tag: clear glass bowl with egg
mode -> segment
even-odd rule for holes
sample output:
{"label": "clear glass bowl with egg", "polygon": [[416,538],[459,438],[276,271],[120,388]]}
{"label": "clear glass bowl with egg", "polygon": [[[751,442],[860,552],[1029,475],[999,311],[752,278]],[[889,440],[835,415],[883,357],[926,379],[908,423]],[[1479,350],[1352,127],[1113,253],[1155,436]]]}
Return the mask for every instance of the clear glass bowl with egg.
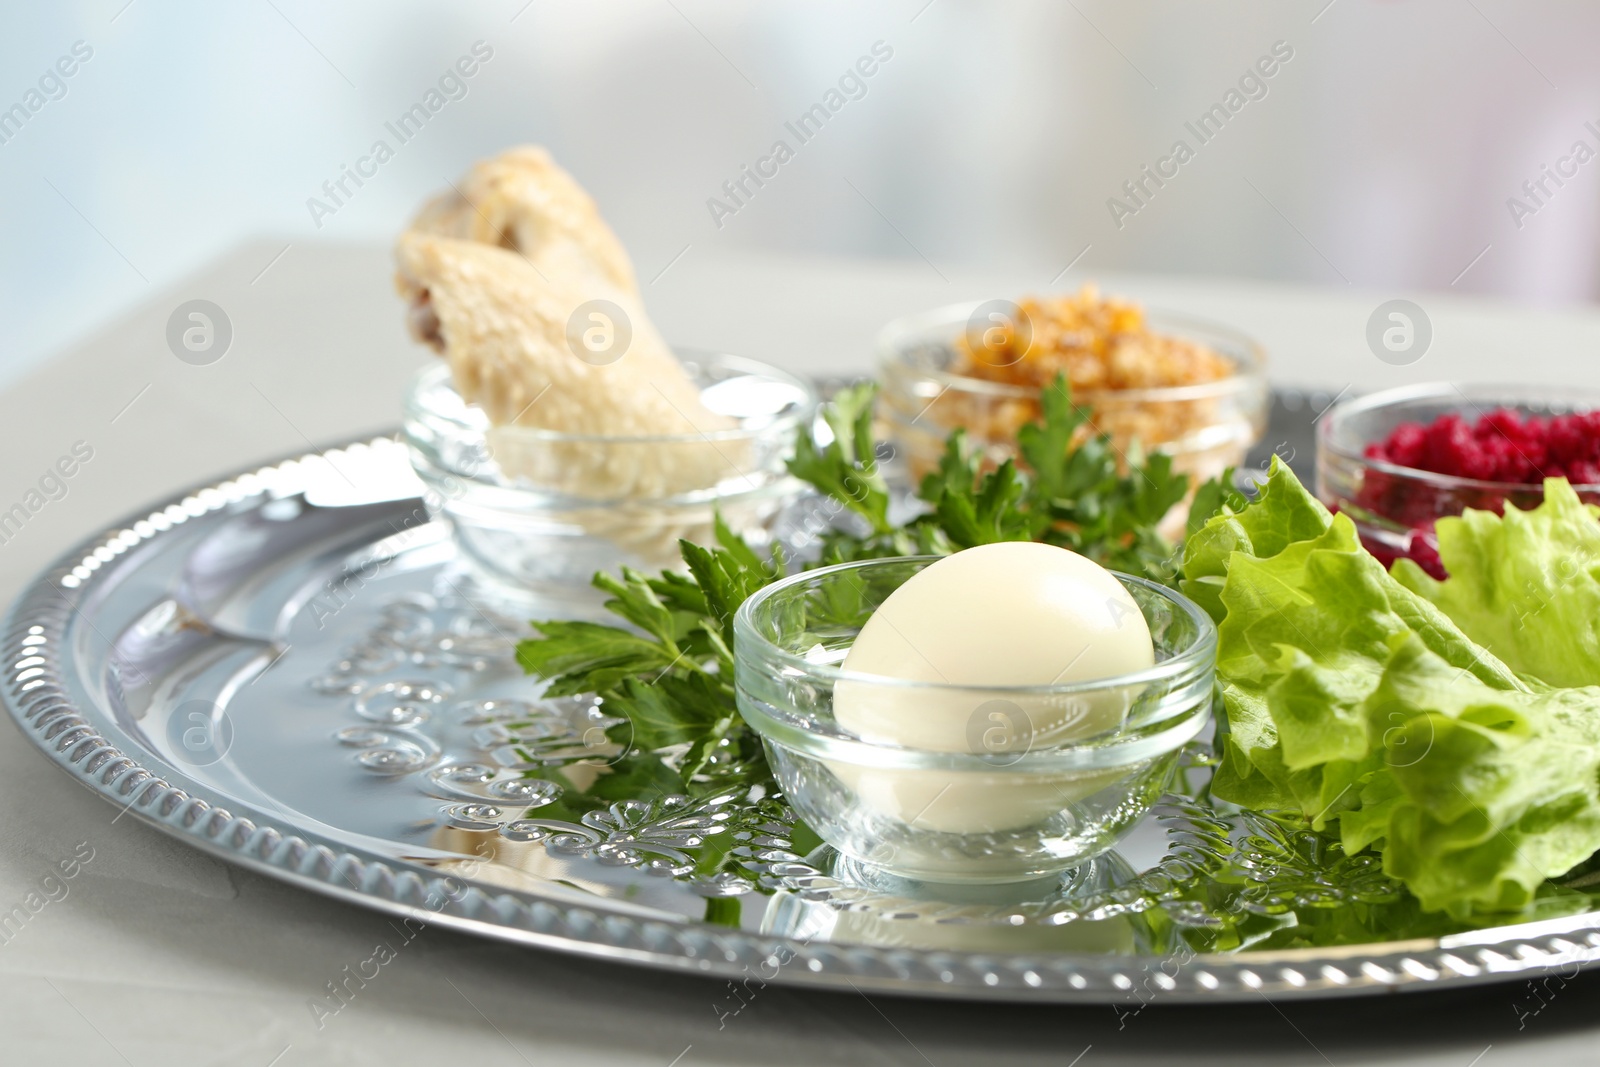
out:
{"label": "clear glass bowl with egg", "polygon": [[[1171,589],[1133,576],[1114,575],[1148,625],[1155,661],[1149,668],[1093,681],[1034,686],[963,686],[857,673],[840,666],[868,620],[893,592],[940,557],[906,557],[845,564],[804,572],[758,591],[740,607],[735,623],[736,692],[741,715],[761,737],[785,798],[822,839],[846,856],[908,878],[943,883],[1013,882],[1067,870],[1111,848],[1167,789],[1183,750],[1210,723],[1217,636],[1205,611]],[[875,708],[911,710],[915,721],[898,743],[862,736]]]}
{"label": "clear glass bowl with egg", "polygon": [[[879,410],[889,438],[913,485],[937,466],[949,432],[965,428],[968,443],[993,466],[1016,456],[1017,429],[1040,418],[1039,387],[990,380],[962,373],[961,339],[980,327],[990,301],[952,305],[895,320],[885,327],[877,340],[882,388]],[[1115,446],[1126,453],[1136,440],[1145,451],[1159,450],[1172,455],[1175,469],[1190,474],[1192,488],[1238,464],[1265,432],[1269,397],[1261,346],[1235,329],[1183,315],[1152,310],[1143,314],[1150,332],[1200,343],[1232,364],[1232,373],[1212,381],[1150,388],[1095,389],[1073,386],[1073,400],[1090,412],[1092,425],[1110,435]]]}
{"label": "clear glass bowl with egg", "polygon": [[707,410],[733,418],[735,427],[701,433],[628,437],[573,434],[520,425],[492,427],[482,410],[465,402],[453,386],[447,365],[427,367],[414,380],[405,399],[403,432],[431,514],[449,526],[459,552],[482,574],[522,592],[566,598],[585,598],[594,573],[628,566],[651,571],[680,566],[679,538],[708,543],[718,513],[734,532],[760,544],[782,509],[799,496],[804,487],[785,470],[798,428],[811,425],[817,400],[811,386],[776,367],[733,355],[685,351],[678,353]]}

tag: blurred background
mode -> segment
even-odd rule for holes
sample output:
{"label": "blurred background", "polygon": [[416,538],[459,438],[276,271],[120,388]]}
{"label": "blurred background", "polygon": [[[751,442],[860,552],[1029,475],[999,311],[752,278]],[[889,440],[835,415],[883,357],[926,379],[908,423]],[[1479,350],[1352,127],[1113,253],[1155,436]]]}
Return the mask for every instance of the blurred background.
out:
{"label": "blurred background", "polygon": [[[481,157],[518,142],[542,142],[596,197],[647,279],[682,257],[737,251],[906,260],[936,274],[987,265],[1050,280],[1066,272],[1133,271],[1283,280],[1354,289],[1487,293],[1545,303],[1589,302],[1596,294],[1597,182],[1600,144],[1600,4],[1477,0],[1299,0],[1270,3],[1114,3],[1109,0],[895,0],[881,3],[497,0],[491,3],[103,0],[39,4],[10,0],[0,61],[0,305],[8,324],[0,382],[14,377],[247,238],[270,238],[288,256],[313,243],[387,243],[420,201]],[[770,175],[728,193],[749,166]]]}

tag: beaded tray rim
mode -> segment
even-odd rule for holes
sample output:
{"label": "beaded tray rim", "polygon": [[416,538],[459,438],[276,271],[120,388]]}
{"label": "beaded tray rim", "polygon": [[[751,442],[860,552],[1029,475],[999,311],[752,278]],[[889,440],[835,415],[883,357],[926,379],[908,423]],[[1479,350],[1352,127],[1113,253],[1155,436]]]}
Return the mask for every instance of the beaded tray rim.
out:
{"label": "beaded tray rim", "polygon": [[511,943],[657,969],[860,992],[1025,1002],[1132,1003],[1341,996],[1483,983],[1600,962],[1600,912],[1414,941],[1186,957],[987,953],[811,943],[684,920],[656,920],[624,905],[575,906],[565,899],[477,884],[329,839],[288,819],[227,798],[178,773],[148,769],[96,731],[108,710],[74,705],[64,684],[71,656],[63,641],[73,612],[113,572],[119,555],[170,530],[173,511],[197,518],[258,493],[263,475],[292,478],[294,465],[340,449],[389,443],[393,435],[366,435],[196,487],[100,531],[60,557],[29,584],[10,608],[4,626],[4,702],[26,738],[65,773],[123,811],[195,848],[279,880],[375,909]]}

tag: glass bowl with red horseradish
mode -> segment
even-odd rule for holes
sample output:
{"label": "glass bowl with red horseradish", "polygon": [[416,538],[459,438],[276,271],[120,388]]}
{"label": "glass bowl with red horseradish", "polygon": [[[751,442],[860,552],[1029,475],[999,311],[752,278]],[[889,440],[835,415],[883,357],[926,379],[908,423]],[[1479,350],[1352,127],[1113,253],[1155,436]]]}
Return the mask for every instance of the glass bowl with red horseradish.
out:
{"label": "glass bowl with red horseradish", "polygon": [[1446,577],[1437,552],[1435,520],[1475,509],[1503,513],[1507,504],[1526,511],[1542,502],[1545,477],[1565,477],[1587,502],[1600,503],[1600,390],[1561,386],[1430,383],[1383,391],[1339,403],[1320,420],[1317,439],[1317,482],[1319,498],[1331,509],[1350,516],[1368,549],[1386,565],[1408,556],[1436,578]]}

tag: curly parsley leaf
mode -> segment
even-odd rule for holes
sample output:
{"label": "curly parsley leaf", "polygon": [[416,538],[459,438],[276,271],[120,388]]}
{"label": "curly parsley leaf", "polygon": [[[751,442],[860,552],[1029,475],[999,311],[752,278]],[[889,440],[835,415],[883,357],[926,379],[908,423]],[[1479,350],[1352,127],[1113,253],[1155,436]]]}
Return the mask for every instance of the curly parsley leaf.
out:
{"label": "curly parsley leaf", "polygon": [[549,697],[610,690],[627,678],[668,667],[676,653],[670,652],[659,643],[619,628],[582,621],[544,621],[532,624],[543,637],[520,642],[517,647],[517,660],[525,672],[550,679]]}
{"label": "curly parsley leaf", "polygon": [[[1108,566],[1165,581],[1173,581],[1175,552],[1155,528],[1188,486],[1165,455],[1121,457],[1107,436],[1092,433],[1087,413],[1073,404],[1065,379],[1060,377],[1041,395],[1040,418],[1018,433],[1018,457],[991,469],[969,448],[963,431],[952,432],[937,468],[925,476],[917,494],[926,511],[902,525],[889,520],[890,493],[877,461],[871,416],[877,388],[869,383],[842,390],[823,413],[832,438],[822,447],[802,428],[788,470],[817,489],[839,511],[849,511],[865,522],[865,535],[830,529],[812,566],[905,555],[943,555],[975,545],[1014,540],[1041,540],[1073,549]],[[733,616],[748,597],[783,574],[787,562],[777,549],[765,558],[717,518],[714,546],[680,542],[685,571],[648,576],[630,569],[594,578],[619,625],[564,621],[535,622],[538,638],[520,643],[517,656],[524,669],[547,679],[549,696],[597,693],[607,712],[627,722],[613,730],[613,740],[630,747],[588,791],[593,798],[658,795],[661,791],[699,792],[747,783],[774,786],[758,739],[739,717],[732,687]],[[818,605],[842,620],[860,619],[862,603]]]}
{"label": "curly parsley leaf", "polygon": [[1188,476],[1174,472],[1168,455],[1120,454],[1108,435],[1091,432],[1088,413],[1073,404],[1066,378],[1060,375],[1042,392],[1040,419],[1018,430],[1019,465],[1008,460],[996,469],[983,472],[980,457],[969,453],[963,431],[952,432],[938,467],[923,478],[918,495],[933,511],[915,523],[932,523],[954,549],[1010,540],[1038,540],[1072,549],[1106,566],[1170,584],[1176,577],[1177,550],[1157,530],[1164,516],[1187,494]]}
{"label": "curly parsley leaf", "polygon": [[1032,539],[1031,516],[1016,507],[1027,490],[1027,483],[1019,474],[1013,461],[1007,458],[996,470],[979,474],[975,460],[965,454],[963,432],[958,430],[950,436],[939,470],[925,477],[919,496],[932,504],[938,527],[955,550],[991,543]]}
{"label": "curly parsley leaf", "polygon": [[664,602],[648,578],[631,568],[622,567],[620,579],[605,572],[598,572],[593,579],[593,585],[613,595],[605,603],[606,609],[622,617],[653,637],[667,650],[676,653],[676,641],[683,635],[682,621]]}
{"label": "curly parsley leaf", "polygon": [[872,426],[873,403],[877,392],[876,384],[867,382],[840,390],[824,410],[824,417],[833,439],[820,449],[804,426],[796,436],[795,455],[787,464],[790,472],[866,520],[874,535],[892,534],[894,527],[888,518],[889,490],[878,466]]}
{"label": "curly parsley leaf", "polygon": [[786,565],[780,550],[765,559],[717,519],[714,526],[717,547],[680,543],[689,573],[665,572],[653,578],[624,567],[619,576],[596,574],[594,585],[610,594],[604,605],[626,625],[610,626],[591,622],[543,621],[532,624],[541,637],[520,642],[516,654],[525,671],[547,679],[546,695],[598,694],[606,713],[624,721],[610,731],[611,740],[629,747],[591,786],[586,795],[601,799],[646,798],[672,792],[700,793],[741,784],[772,784],[760,744],[738,715],[732,687],[732,618],[744,599],[782,574]]}
{"label": "curly parsley leaf", "polygon": [[728,529],[719,516],[715,524],[715,534],[721,548],[706,548],[687,540],[679,541],[682,558],[702,596],[706,609],[704,613],[718,624],[712,632],[702,622],[701,627],[721,639],[726,649],[731,649],[733,638],[733,617],[739,606],[754,592],[773,581],[784,572],[784,560],[781,550],[775,547],[772,560],[762,561],[752,548]]}
{"label": "curly parsley leaf", "polygon": [[[1072,403],[1069,386],[1064,375],[1058,374],[1040,394],[1041,419],[1018,428],[1017,437],[1018,451],[1032,474],[1031,497],[1033,501],[1046,501],[1074,496],[1105,477],[1105,464],[1099,449],[1080,447],[1074,449],[1074,442],[1088,422],[1088,414]],[[1095,442],[1085,441],[1084,446],[1092,446]]]}
{"label": "curly parsley leaf", "polygon": [[654,751],[672,746],[697,742],[721,719],[726,717],[730,706],[712,679],[704,674],[691,672],[683,675],[666,674],[656,678],[630,678],[624,681],[607,702],[606,709],[609,714],[625,716],[631,724],[632,736],[628,739],[636,751]]}

